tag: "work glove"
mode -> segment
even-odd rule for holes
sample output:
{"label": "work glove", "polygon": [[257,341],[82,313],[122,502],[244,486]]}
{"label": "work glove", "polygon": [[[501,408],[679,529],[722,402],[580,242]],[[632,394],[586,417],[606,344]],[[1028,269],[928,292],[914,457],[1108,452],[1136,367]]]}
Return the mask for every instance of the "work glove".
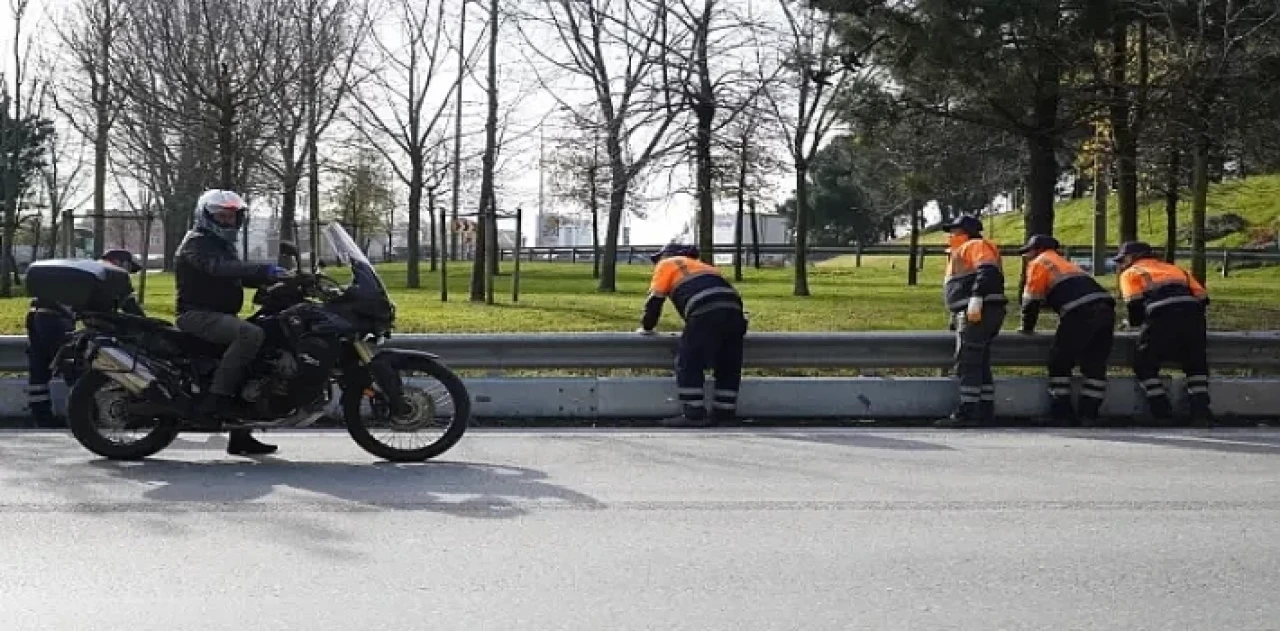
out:
{"label": "work glove", "polygon": [[976,296],[969,299],[966,311],[967,320],[972,323],[980,322],[982,318],[982,311],[984,302],[982,298]]}
{"label": "work glove", "polygon": [[646,329],[642,327],[641,328],[637,328],[635,332],[641,335],[651,336],[656,334],[656,331],[651,329]]}
{"label": "work glove", "polygon": [[277,280],[286,278],[292,275],[288,269],[275,265],[269,265],[267,269],[267,275],[272,280]]}

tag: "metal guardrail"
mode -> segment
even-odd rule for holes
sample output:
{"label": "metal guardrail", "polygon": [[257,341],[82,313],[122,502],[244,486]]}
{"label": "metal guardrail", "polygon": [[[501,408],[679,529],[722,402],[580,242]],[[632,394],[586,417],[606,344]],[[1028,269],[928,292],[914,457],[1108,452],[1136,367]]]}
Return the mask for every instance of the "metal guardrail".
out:
{"label": "metal guardrail", "polygon": [[[507,334],[439,334],[394,336],[386,345],[438,353],[447,365],[461,369],[671,369],[679,335],[665,334],[649,337],[631,333],[585,332],[577,333]],[[744,346],[746,368],[815,368],[838,369],[943,368],[951,365],[955,347],[955,335],[945,332],[898,331],[894,332],[806,333],[749,332]],[[1253,369],[1280,369],[1280,332],[1216,332],[1209,335],[1209,363],[1214,368]],[[996,338],[991,355],[995,365],[1014,367],[1044,367],[1052,337],[1049,332],[1028,336],[1009,331]],[[26,371],[25,336],[0,336],[0,370],[16,372]],[[1137,335],[1118,332],[1111,360],[1113,365],[1130,365]]]}
{"label": "metal guardrail", "polygon": [[[807,249],[809,254],[830,255],[861,254],[865,256],[906,256],[911,249],[906,245],[877,244],[862,246],[812,246]],[[1206,248],[1205,253],[1209,260],[1256,261],[1280,261],[1280,250]],[[563,256],[568,258],[589,260],[592,254],[591,246],[565,247],[536,246],[519,248],[522,259],[531,260],[551,256]],[[662,245],[622,245],[618,247],[618,257],[634,256],[644,257],[660,249]],[[762,244],[758,247],[762,255],[790,255],[794,253],[794,244]],[[922,244],[918,250],[926,256],[938,256],[945,253],[946,245]],[[1063,250],[1073,256],[1082,256],[1092,252],[1092,245],[1064,245]],[[1017,249],[1021,246],[1020,242],[1016,244],[1005,244],[1000,247],[1002,256],[1017,256]],[[735,252],[734,245],[719,245],[714,248],[716,254],[731,254]],[[1176,250],[1177,258],[1190,258],[1193,252],[1189,248]],[[502,249],[502,257],[509,260],[513,255],[514,249]],[[743,245],[744,256],[750,256],[754,249],[749,245]],[[1107,256],[1114,256],[1117,251],[1117,247],[1108,247]]]}

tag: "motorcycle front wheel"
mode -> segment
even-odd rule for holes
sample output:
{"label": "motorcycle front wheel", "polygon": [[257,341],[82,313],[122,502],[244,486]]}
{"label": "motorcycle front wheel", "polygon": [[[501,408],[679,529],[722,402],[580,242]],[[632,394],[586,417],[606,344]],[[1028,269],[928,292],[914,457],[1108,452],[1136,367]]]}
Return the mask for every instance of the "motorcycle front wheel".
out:
{"label": "motorcycle front wheel", "polygon": [[[406,358],[399,369],[410,411],[400,415],[394,414],[382,395],[373,391],[344,390],[342,397],[344,418],[349,434],[360,447],[378,457],[395,462],[421,462],[441,455],[457,444],[465,432],[471,416],[470,395],[461,379],[446,367],[429,358]],[[419,433],[426,434],[426,443],[418,444]]]}
{"label": "motorcycle front wheel", "polygon": [[[173,418],[142,418],[127,411],[130,404],[138,401],[138,397],[101,372],[91,371],[81,377],[70,391],[67,404],[67,417],[70,431],[78,442],[92,453],[111,460],[138,460],[154,455],[169,446],[179,434],[177,420]],[[130,440],[121,440],[107,436],[103,430],[117,430],[122,433],[147,427],[138,437]]]}

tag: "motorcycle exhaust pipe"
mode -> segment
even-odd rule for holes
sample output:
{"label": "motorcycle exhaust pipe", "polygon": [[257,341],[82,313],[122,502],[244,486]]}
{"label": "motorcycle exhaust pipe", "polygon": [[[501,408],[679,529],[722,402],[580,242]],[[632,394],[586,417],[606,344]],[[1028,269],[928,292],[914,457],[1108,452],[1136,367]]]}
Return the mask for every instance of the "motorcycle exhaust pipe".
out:
{"label": "motorcycle exhaust pipe", "polygon": [[104,374],[124,387],[135,395],[140,395],[155,381],[156,377],[146,365],[126,351],[115,347],[100,347],[97,351],[91,364],[92,369]]}

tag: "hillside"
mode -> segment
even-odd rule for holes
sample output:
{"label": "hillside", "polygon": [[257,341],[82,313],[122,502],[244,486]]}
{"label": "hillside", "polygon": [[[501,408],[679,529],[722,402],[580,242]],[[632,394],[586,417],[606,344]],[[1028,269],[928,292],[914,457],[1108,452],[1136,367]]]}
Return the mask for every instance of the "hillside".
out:
{"label": "hillside", "polygon": [[[1265,175],[1211,185],[1208,198],[1208,216],[1210,225],[1216,218],[1232,212],[1245,220],[1245,228],[1208,241],[1208,247],[1241,247],[1252,242],[1273,240],[1280,225],[1280,175]],[[1063,244],[1088,244],[1092,242],[1093,202],[1091,198],[1061,202],[1056,206],[1055,235]],[[1152,198],[1140,201],[1138,216],[1140,238],[1159,246],[1164,245],[1166,224],[1163,198]],[[1024,223],[1021,214],[1011,213],[1000,216],[983,218],[987,236],[1001,243],[1010,245],[1023,240]],[[1118,221],[1116,195],[1111,195],[1108,204],[1108,236],[1110,244],[1116,245]],[[1191,211],[1189,191],[1184,191],[1178,212],[1178,226],[1189,225]],[[921,243],[936,244],[945,243],[945,235],[937,231],[921,235]],[[905,237],[893,242],[904,244],[908,242]],[[1189,241],[1179,245],[1189,247]]]}

